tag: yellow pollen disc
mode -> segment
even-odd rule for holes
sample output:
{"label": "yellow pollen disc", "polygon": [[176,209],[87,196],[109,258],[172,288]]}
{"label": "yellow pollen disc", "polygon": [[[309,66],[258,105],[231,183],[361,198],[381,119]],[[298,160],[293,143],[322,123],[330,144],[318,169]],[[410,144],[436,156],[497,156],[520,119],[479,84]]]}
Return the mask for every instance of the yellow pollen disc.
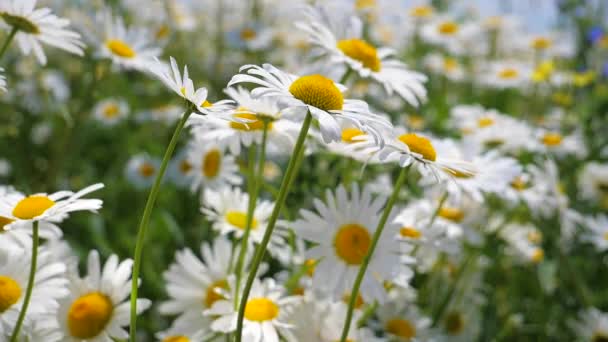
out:
{"label": "yellow pollen disc", "polygon": [[362,131],[356,128],[347,128],[342,130],[341,137],[342,141],[346,143],[352,143],[358,141],[353,139],[353,138],[364,135],[366,134]]}
{"label": "yellow pollen disc", "polygon": [[334,246],[336,254],[345,262],[350,265],[360,265],[367,253],[371,243],[371,237],[368,230],[364,227],[355,223],[342,225],[339,229],[334,239]]}
{"label": "yellow pollen disc", "polygon": [[344,101],[343,95],[333,81],[321,75],[316,74],[314,75],[302,76],[293,82],[289,89],[289,91],[295,98],[300,100],[306,104],[320,109],[325,111],[334,110],[342,110]]}
{"label": "yellow pollen disc", "polygon": [[493,125],[495,122],[493,118],[489,117],[483,117],[478,119],[478,126],[481,128],[487,127]]}
{"label": "yellow pollen disc", "polygon": [[167,37],[169,34],[170,30],[168,26],[166,25],[161,25],[157,30],[155,34],[155,38],[158,40],[160,40]]}
{"label": "yellow pollen disc", "polygon": [[136,54],[134,50],[125,42],[121,40],[117,39],[110,39],[105,42],[107,48],[115,55],[125,58],[133,58]]}
{"label": "yellow pollen disc", "polygon": [[445,322],[445,328],[447,332],[451,335],[458,335],[464,330],[465,324],[464,318],[462,316],[459,312],[451,312],[446,315]]}
{"label": "yellow pollen disc", "polygon": [[416,329],[411,322],[405,319],[395,318],[388,321],[385,326],[385,330],[390,333],[399,337],[406,339],[410,339],[416,336]]}
{"label": "yellow pollen disc", "polygon": [[209,108],[210,107],[214,105],[210,102],[211,101],[206,100],[200,105],[205,108]]}
{"label": "yellow pollen disc", "polygon": [[212,149],[205,154],[203,160],[202,167],[202,171],[205,177],[209,178],[213,178],[217,176],[219,172],[222,158],[220,151],[217,149]]}
{"label": "yellow pollen disc", "polygon": [[563,138],[562,137],[559,133],[546,133],[541,139],[543,144],[547,146],[557,146],[561,144]]}
{"label": "yellow pollen disc", "polygon": [[178,335],[176,336],[171,336],[166,338],[161,341],[163,342],[188,342],[191,340],[187,337],[182,335]]}
{"label": "yellow pollen disc", "polygon": [[314,274],[316,263],[317,262],[313,259],[307,259],[304,264],[307,268],[306,273],[309,277],[312,277]]}
{"label": "yellow pollen disc", "polygon": [[17,302],[21,296],[21,289],[19,285],[15,280],[10,277],[0,275],[0,314],[7,310]]}
{"label": "yellow pollen disc", "polygon": [[277,317],[279,313],[279,308],[272,300],[265,298],[255,298],[249,300],[246,304],[245,311],[244,315],[247,320],[252,321],[261,322],[271,320]]}
{"label": "yellow pollen disc", "polygon": [[604,232],[603,238],[608,241],[608,232],[606,232],[605,234]]}
{"label": "yellow pollen disc", "polygon": [[254,39],[257,35],[256,31],[250,28],[246,28],[240,31],[240,38],[245,41],[249,41]]}
{"label": "yellow pollen disc", "polygon": [[4,232],[5,230],[5,226],[15,221],[6,217],[0,216],[0,233]]}
{"label": "yellow pollen disc", "polygon": [[[354,308],[356,309],[360,309],[365,303],[361,295],[362,294],[358,294],[356,299],[355,301]],[[351,297],[349,293],[347,293],[343,295],[342,299],[344,303],[348,304],[350,303],[350,299]]]}
{"label": "yellow pollen disc", "polygon": [[421,236],[422,235],[420,231],[417,229],[413,227],[411,227],[405,226],[400,229],[400,235],[403,237],[415,239],[419,239]]}
{"label": "yellow pollen disc", "polygon": [[537,263],[541,262],[544,258],[544,252],[542,249],[538,248],[534,250],[531,256],[531,258],[532,262]]}
{"label": "yellow pollen disc", "polygon": [[419,130],[423,129],[425,125],[425,118],[420,115],[412,114],[414,115],[410,115],[407,117],[407,121],[408,125],[414,129]]}
{"label": "yellow pollen disc", "polygon": [[114,104],[109,104],[103,108],[103,114],[106,118],[111,119],[115,117],[119,114],[119,109],[118,105]]}
{"label": "yellow pollen disc", "polygon": [[178,167],[181,173],[185,174],[189,173],[192,169],[192,165],[189,161],[185,160],[181,160]]}
{"label": "yellow pollen disc", "polygon": [[422,5],[423,6],[417,6],[411,9],[410,11],[410,15],[414,17],[423,18],[430,17],[434,12],[434,8],[430,6],[426,6]]}
{"label": "yellow pollen disc", "polygon": [[227,281],[222,279],[223,280],[218,280],[209,285],[206,291],[204,303],[206,308],[211,308],[214,303],[219,300],[226,299],[216,290],[228,289],[228,285]]}
{"label": "yellow pollen disc", "polygon": [[444,70],[448,71],[453,71],[457,68],[458,64],[458,63],[455,59],[451,58],[445,58],[444,61]]}
{"label": "yellow pollen disc", "polygon": [[542,242],[542,233],[541,233],[538,231],[529,231],[527,235],[527,239],[531,242],[537,244]]}
{"label": "yellow pollen disc", "polygon": [[56,203],[46,196],[42,195],[32,195],[34,196],[29,196],[19,201],[12,211],[13,216],[25,220],[34,218],[41,215]]}
{"label": "yellow pollen disc", "polygon": [[305,289],[301,287],[298,287],[296,288],[291,292],[295,295],[299,296],[303,296],[305,293]]}
{"label": "yellow pollen disc", "polygon": [[358,10],[360,10],[372,8],[376,6],[376,0],[356,0],[355,4],[355,8]]}
{"label": "yellow pollen disc", "polygon": [[518,77],[519,73],[516,69],[510,68],[507,68],[500,70],[498,74],[498,77],[502,79],[513,79]]}
{"label": "yellow pollen disc", "polygon": [[552,41],[549,39],[545,37],[537,37],[532,40],[531,45],[534,49],[541,50],[547,49],[548,48],[552,45]]}
{"label": "yellow pollen disc", "polygon": [[381,62],[377,55],[377,51],[374,47],[363,40],[359,39],[349,39],[338,41],[337,45],[338,49],[342,51],[345,55],[362,63],[364,67],[376,72],[380,71],[381,67]]}
{"label": "yellow pollen disc", "polygon": [[[260,131],[264,129],[264,124],[263,120],[260,120],[257,115],[248,113],[240,113],[232,115],[237,118],[243,119],[252,120],[252,121],[244,123],[234,122],[230,122],[230,127],[236,130],[249,131]],[[267,129],[270,130],[272,126],[272,122],[268,122]]]}
{"label": "yellow pollen disc", "polygon": [[427,160],[434,161],[436,160],[436,152],[430,140],[424,137],[413,134],[415,133],[402,134],[398,139],[402,142],[407,145],[412,152],[422,155],[423,158]]}
{"label": "yellow pollen disc", "polygon": [[105,328],[112,317],[113,309],[113,304],[107,296],[98,292],[94,292],[85,295],[77,299],[72,303],[68,313],[67,322],[68,328],[71,335],[79,339],[90,339],[99,335]]}
{"label": "yellow pollen disc", "polygon": [[511,187],[515,189],[516,190],[521,191],[525,190],[528,186],[528,185],[524,180],[522,177],[518,176],[510,183]]}
{"label": "yellow pollen disc", "polygon": [[598,331],[596,332],[594,332],[593,336],[591,339],[592,342],[608,342],[608,332]]}
{"label": "yellow pollen disc", "polygon": [[146,162],[142,163],[138,170],[141,176],[145,177],[143,178],[148,178],[154,175],[156,171],[156,170],[155,166],[149,163],[144,163]]}
{"label": "yellow pollen disc", "polygon": [[458,208],[442,206],[438,214],[441,217],[454,222],[459,222],[463,220],[464,216],[464,212]]}
{"label": "yellow pollen disc", "polygon": [[[247,214],[243,212],[237,211],[228,211],[226,214],[226,220],[232,225],[238,227],[238,228],[243,230],[246,228],[247,218]],[[254,216],[251,225],[251,229],[254,230],[258,227],[258,223]]]}
{"label": "yellow pollen disc", "polygon": [[456,34],[459,30],[459,25],[452,21],[447,21],[442,23],[441,23],[438,28],[439,33],[443,35],[452,35]]}

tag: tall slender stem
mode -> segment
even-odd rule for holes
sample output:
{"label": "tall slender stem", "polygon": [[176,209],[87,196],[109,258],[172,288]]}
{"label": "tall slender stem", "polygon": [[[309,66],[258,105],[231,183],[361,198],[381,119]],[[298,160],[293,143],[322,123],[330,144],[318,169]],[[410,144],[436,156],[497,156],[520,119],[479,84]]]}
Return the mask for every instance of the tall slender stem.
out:
{"label": "tall slender stem", "polygon": [[303,123],[285,174],[283,178],[275,204],[267,225],[265,233],[262,242],[258,245],[245,286],[240,302],[238,314],[237,327],[235,341],[240,342],[242,337],[243,322],[245,309],[251,288],[257,273],[260,264],[263,258],[268,244],[278,218],[296,173],[299,160],[303,155],[304,144],[312,121],[312,115],[308,111]]}
{"label": "tall slender stem", "polygon": [[39,240],[39,222],[35,220],[33,224],[32,247],[32,254],[30,266],[30,270],[26,292],[22,305],[18,318],[17,322],[13,331],[10,341],[13,342],[17,341],[22,324],[26,315],[35,281],[35,276],[37,268],[37,260]]}
{"label": "tall slender stem", "polygon": [[192,113],[192,108],[189,107],[182,116],[176,127],[170,142],[167,148],[152,188],[149,194],[142,217],[140,222],[134,254],[134,261],[132,279],[132,283],[130,303],[130,341],[135,342],[136,336],[137,304],[139,273],[141,265],[141,260],[145,238],[148,225],[153,208],[160,189],[161,182],[169,162],[179,139],[180,134],[187,120]]}
{"label": "tall slender stem", "polygon": [[342,342],[346,342],[348,335],[356,302],[358,295],[360,286],[365,275],[368,266],[377,244],[382,233],[391,211],[398,197],[400,189],[406,178],[411,164],[408,167],[402,168],[395,184],[394,189],[385,207],[377,226],[369,249],[360,267],[351,291],[350,296],[347,314],[344,324],[340,341]]}
{"label": "tall slender stem", "polygon": [[2,57],[15,36],[18,30],[17,26],[13,26],[9,34],[5,40],[1,48],[0,49],[0,58],[2,58]]}

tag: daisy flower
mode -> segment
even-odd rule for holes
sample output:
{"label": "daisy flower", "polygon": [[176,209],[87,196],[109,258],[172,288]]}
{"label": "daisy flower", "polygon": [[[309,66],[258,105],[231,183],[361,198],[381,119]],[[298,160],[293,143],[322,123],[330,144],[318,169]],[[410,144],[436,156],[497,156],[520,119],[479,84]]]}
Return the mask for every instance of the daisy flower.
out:
{"label": "daisy flower", "polygon": [[414,341],[423,341],[428,340],[432,321],[429,318],[422,315],[413,303],[408,303],[402,298],[391,301],[381,306],[377,310],[378,322],[383,331],[391,338],[391,341],[405,342]]}
{"label": "daisy flower", "polygon": [[377,49],[363,39],[363,25],[358,17],[342,17],[346,20],[337,20],[328,24],[329,18],[336,18],[322,8],[306,7],[304,13],[308,20],[296,23],[296,26],[308,34],[310,42],[321,50],[323,55],[326,55],[332,64],[343,65],[355,71],[362,77],[369,77],[383,85],[389,95],[395,92],[412,105],[416,106],[426,100],[426,91],[423,84],[428,79],[425,75],[408,69],[405,64],[392,56],[396,53],[391,49],[383,47]]}
{"label": "daisy flower", "polygon": [[[349,195],[343,185],[339,186],[335,192],[326,191],[326,204],[317,199],[313,200],[316,212],[302,209],[300,213],[301,218],[291,224],[297,235],[304,239],[317,244],[306,252],[306,257],[319,261],[314,272],[313,285],[316,289],[330,292],[334,298],[339,298],[350,291],[360,267],[370,247],[385,201],[384,197],[373,198],[369,189],[365,188],[361,191],[355,182]],[[383,300],[386,295],[381,280],[391,279],[397,269],[406,273],[411,273],[410,269],[401,264],[398,256],[399,246],[390,231],[399,229],[393,224],[389,224],[386,234],[382,234],[369,264],[369,270],[374,276],[365,277],[361,285],[361,297],[367,301],[373,299]]]}
{"label": "daisy flower", "polygon": [[343,119],[352,123],[355,127],[372,135],[380,142],[381,131],[392,127],[388,120],[378,115],[371,113],[366,102],[358,100],[344,99],[343,92],[347,89],[342,85],[334,82],[330,79],[318,74],[308,75],[300,77],[286,73],[269,64],[264,64],[263,67],[252,65],[245,65],[239,70],[243,73],[233,76],[228,86],[240,83],[253,83],[259,85],[250,92],[254,98],[261,97],[272,97],[285,104],[284,115],[291,114],[295,111],[301,114],[307,110],[317,119],[323,138],[325,142],[336,141],[341,137],[338,119]]}
{"label": "daisy flower", "polygon": [[99,183],[87,187],[75,193],[70,191],[61,191],[50,194],[40,193],[27,196],[18,192],[8,194],[0,199],[0,218],[4,221],[9,223],[3,227],[10,229],[11,224],[15,224],[39,221],[48,222],[59,222],[66,218],[71,212],[84,210],[95,212],[101,208],[103,202],[98,199],[83,199],[82,197],[105,186]]}
{"label": "daisy flower", "polygon": [[524,63],[516,61],[507,60],[505,61],[493,61],[482,67],[479,73],[478,80],[481,84],[492,88],[505,89],[509,88],[524,89],[530,84],[533,70],[532,67]]}
{"label": "daisy flower", "polygon": [[341,140],[339,141],[331,142],[326,145],[327,150],[338,155],[345,156],[366,164],[373,164],[380,163],[377,154],[373,153],[366,153],[365,151],[361,151],[357,148],[357,144],[362,141],[366,133],[346,122],[340,121],[341,131]]}
{"label": "daisy flower", "polygon": [[130,158],[125,169],[125,173],[126,179],[139,189],[144,189],[151,186],[160,167],[160,160],[157,158],[148,156],[147,154],[138,154]]}
{"label": "daisy flower", "polygon": [[70,23],[68,19],[58,17],[52,13],[50,8],[46,7],[40,8],[35,8],[38,0],[5,0],[0,3],[0,16],[6,24],[17,30],[15,38],[23,54],[29,55],[32,51],[40,64],[45,65],[47,60],[46,56],[42,48],[42,43],[64,50],[82,57],[84,44],[81,40],[79,34],[66,28]]}
{"label": "daisy flower", "polygon": [[561,157],[567,155],[573,155],[580,159],[585,157],[587,154],[587,148],[583,137],[580,131],[577,131],[569,135],[564,136],[561,132],[542,129],[538,129],[534,135],[536,139],[529,142],[528,147],[529,150],[542,153],[549,153]]}
{"label": "daisy flower", "polygon": [[571,327],[575,332],[577,336],[588,341],[599,342],[608,340],[608,314],[600,311],[596,307],[591,307],[580,313],[578,319],[569,322]]}
{"label": "daisy flower", "polygon": [[[75,276],[70,279],[68,296],[61,300],[58,313],[58,317],[61,329],[64,335],[63,342],[79,342],[83,341],[98,342],[111,342],[117,339],[128,339],[128,334],[123,328],[129,324],[129,312],[130,308],[128,298],[131,288],[131,276],[132,260],[128,259],[119,263],[119,258],[115,255],[110,256],[102,268],[98,252],[94,250],[89,253],[87,265],[88,274],[83,278]],[[151,303],[148,299],[137,299],[137,309],[139,314],[149,307]]]}
{"label": "daisy flower", "polygon": [[[271,278],[260,280],[256,278],[253,283],[249,297],[245,307],[243,326],[243,340],[254,342],[278,342],[280,337],[290,342],[297,341],[291,332],[290,315],[301,298],[290,296],[285,296],[285,290]],[[232,301],[233,295],[226,299],[216,301],[211,309],[207,310],[204,314],[215,317],[210,328],[214,331],[228,333],[236,330],[237,324],[237,312]],[[235,283],[230,286],[234,288]]]}
{"label": "daisy flower", "polygon": [[107,126],[112,126],[118,123],[128,115],[129,110],[128,103],[123,99],[116,99],[111,98],[100,101],[93,108],[93,115],[96,119],[102,123]]}
{"label": "daisy flower", "polygon": [[585,225],[587,230],[582,233],[582,240],[592,243],[598,251],[602,252],[608,249],[608,216],[601,214],[594,217],[587,217],[585,220]]}
{"label": "daisy flower", "polygon": [[426,67],[432,72],[438,75],[444,76],[448,79],[455,82],[459,82],[464,80],[466,75],[464,69],[463,65],[456,59],[448,56],[444,56],[440,54],[435,53],[431,53],[424,58],[423,62]]}
{"label": "daisy flower", "polygon": [[542,233],[536,228],[529,224],[510,223],[505,225],[500,231],[499,234],[508,244],[508,252],[522,261],[537,264],[544,260],[544,251],[541,246],[542,242]]}
{"label": "daisy flower", "polygon": [[192,191],[208,188],[213,189],[220,189],[226,186],[233,186],[242,184],[242,179],[239,173],[239,169],[234,156],[226,153],[224,145],[213,143],[206,139],[194,139],[188,146],[186,162],[189,168],[187,177],[190,181]]}
{"label": "daisy flower", "polygon": [[[470,54],[472,50],[466,50],[466,42],[471,40],[471,36],[476,36],[478,30],[473,30],[474,26],[469,24],[469,25],[458,22],[450,16],[443,15],[441,16],[436,16],[424,23],[420,30],[420,36],[422,40],[430,44],[440,46],[444,48],[449,52],[456,55]],[[478,46],[480,42],[478,39]]]}

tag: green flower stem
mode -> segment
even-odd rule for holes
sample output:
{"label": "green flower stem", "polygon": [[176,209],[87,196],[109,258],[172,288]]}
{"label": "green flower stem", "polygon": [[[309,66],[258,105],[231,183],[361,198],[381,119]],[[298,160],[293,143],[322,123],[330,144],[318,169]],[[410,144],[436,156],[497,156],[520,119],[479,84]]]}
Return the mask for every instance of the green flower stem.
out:
{"label": "green flower stem", "polygon": [[192,108],[189,107],[182,116],[176,127],[170,142],[167,148],[153,185],[148,197],[142,217],[139,226],[134,255],[134,260],[130,304],[130,342],[136,342],[136,337],[137,303],[138,289],[139,273],[141,265],[141,260],[146,233],[151,214],[160,189],[161,182],[178,141],[181,132],[190,115],[192,114]]}
{"label": "green flower stem", "polygon": [[312,115],[308,111],[302,125],[301,129],[285,174],[272,212],[262,241],[258,246],[249,273],[240,302],[238,314],[237,327],[235,341],[240,342],[242,338],[243,321],[245,309],[251,288],[257,273],[260,264],[264,256],[268,244],[280,212],[285,202],[291,184],[296,173],[299,160],[303,155],[304,144],[312,121]]}
{"label": "green flower stem", "polygon": [[2,58],[2,57],[18,31],[18,30],[17,26],[13,26],[8,36],[5,40],[4,43],[0,49],[0,58]]}
{"label": "green flower stem", "polygon": [[390,214],[399,194],[401,186],[402,186],[407,176],[411,163],[408,167],[402,168],[396,182],[392,193],[385,207],[375,232],[369,249],[360,267],[351,291],[350,296],[347,314],[344,324],[340,341],[342,342],[346,342],[351,323],[357,297],[358,297],[359,289],[364,277],[374,251]]}
{"label": "green flower stem", "polygon": [[35,281],[35,276],[37,268],[37,260],[39,240],[39,222],[34,220],[33,224],[32,247],[32,253],[29,277],[26,292],[18,318],[17,322],[13,331],[10,341],[13,342],[17,341],[22,324],[26,315]]}
{"label": "green flower stem", "polygon": [[[236,278],[236,289],[240,288],[240,285],[245,258],[248,245],[248,240],[252,226],[254,217],[254,213],[259,193],[263,179],[263,175],[265,160],[266,145],[268,132],[268,124],[267,120],[263,120],[263,132],[257,172],[255,171],[255,147],[252,143],[250,151],[254,151],[253,153],[250,152],[249,169],[249,181],[251,185],[249,189],[249,198],[245,231],[242,237],[240,251],[235,270]],[[236,310],[238,302],[238,293],[237,291],[234,304]]]}
{"label": "green flower stem", "polygon": [[340,84],[345,85],[345,83],[349,78],[353,72],[353,70],[349,67],[347,67],[347,69],[341,78],[339,82]]}

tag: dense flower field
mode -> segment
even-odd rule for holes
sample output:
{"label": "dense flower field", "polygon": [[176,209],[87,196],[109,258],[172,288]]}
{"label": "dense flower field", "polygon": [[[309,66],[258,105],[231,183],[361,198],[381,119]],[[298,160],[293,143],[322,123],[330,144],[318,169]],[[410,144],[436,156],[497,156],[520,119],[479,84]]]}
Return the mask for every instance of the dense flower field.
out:
{"label": "dense flower field", "polygon": [[38,0],[0,0],[0,342],[231,341],[259,342],[488,341],[608,341],[608,33],[606,1],[555,0],[559,26],[531,30],[529,22],[506,10],[500,15],[487,15],[468,1],[330,0],[323,1],[231,0]]}

